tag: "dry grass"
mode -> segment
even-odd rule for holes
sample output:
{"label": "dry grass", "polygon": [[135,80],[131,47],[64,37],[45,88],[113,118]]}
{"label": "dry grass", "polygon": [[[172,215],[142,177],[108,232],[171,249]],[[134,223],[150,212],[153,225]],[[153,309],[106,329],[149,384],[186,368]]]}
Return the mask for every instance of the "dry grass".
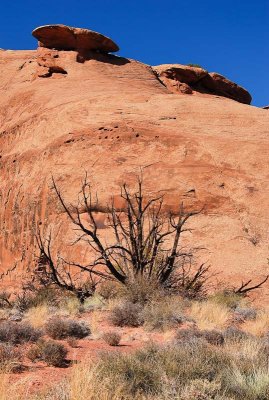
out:
{"label": "dry grass", "polygon": [[196,322],[199,329],[203,330],[222,329],[226,327],[229,319],[231,315],[229,308],[225,305],[216,303],[216,302],[209,300],[201,302],[195,302],[191,305],[190,310],[190,315]]}
{"label": "dry grass", "polygon": [[264,349],[264,343],[258,340],[255,340],[255,338],[247,338],[249,339],[234,341],[226,341],[223,347],[224,352],[230,356],[228,357],[238,357],[239,353],[241,358],[247,360],[251,363],[255,361],[263,351]]}
{"label": "dry grass", "polygon": [[98,310],[92,312],[90,318],[90,322],[92,337],[96,339],[99,338],[101,330],[100,326],[100,322],[101,316],[100,311],[96,311]]}
{"label": "dry grass", "polygon": [[49,309],[47,305],[46,304],[42,304],[35,307],[30,308],[27,312],[25,316],[29,323],[35,328],[41,328],[47,321],[50,315]]}
{"label": "dry grass", "polygon": [[259,311],[255,320],[249,320],[245,322],[242,326],[242,329],[246,332],[259,337],[264,335],[265,334],[269,331],[269,314],[268,310],[262,310],[264,311]]}
{"label": "dry grass", "polygon": [[144,308],[143,312],[142,312],[144,324],[145,329],[150,330],[157,330],[164,331],[171,329],[176,328],[186,320],[186,318],[184,315],[185,305],[181,297],[177,296],[166,296],[162,300],[149,302]]}
{"label": "dry grass", "polygon": [[94,365],[92,364],[83,363],[77,366],[72,372],[70,380],[70,399],[79,400],[118,400],[123,398],[127,400],[127,397],[123,397],[125,393],[123,387],[118,386],[113,393],[109,388],[108,382],[106,377],[102,375],[102,370],[100,369],[98,364]]}
{"label": "dry grass", "polygon": [[28,400],[31,398],[29,394],[29,390],[31,381],[28,377],[19,379],[16,383],[10,383],[10,376],[8,372],[4,373],[0,372],[0,400]]}

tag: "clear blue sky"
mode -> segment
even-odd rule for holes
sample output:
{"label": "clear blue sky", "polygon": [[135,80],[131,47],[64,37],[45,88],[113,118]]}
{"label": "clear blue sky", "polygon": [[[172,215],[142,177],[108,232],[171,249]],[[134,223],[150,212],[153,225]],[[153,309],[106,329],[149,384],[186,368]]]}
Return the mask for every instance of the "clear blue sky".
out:
{"label": "clear blue sky", "polygon": [[35,39],[31,37],[31,30],[40,25],[58,23],[81,27],[88,28],[110,36],[120,47],[119,55],[139,60],[151,65],[166,63],[197,63],[209,70],[221,73],[249,90],[253,98],[252,104],[261,106],[269,104],[269,0],[226,0],[220,1],[214,0],[194,0],[190,1],[172,0],[167,1],[161,0],[64,0],[45,1],[41,0],[2,0],[0,10],[0,48],[9,49],[34,49],[37,44]]}

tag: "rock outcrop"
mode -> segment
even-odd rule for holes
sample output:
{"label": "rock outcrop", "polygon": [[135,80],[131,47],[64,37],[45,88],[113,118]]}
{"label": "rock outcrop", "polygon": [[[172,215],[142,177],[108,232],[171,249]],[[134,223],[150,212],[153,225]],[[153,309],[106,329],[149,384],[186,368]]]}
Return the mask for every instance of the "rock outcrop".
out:
{"label": "rock outcrop", "polygon": [[[165,205],[175,211],[181,200],[196,208],[204,207],[204,212],[191,222],[192,234],[186,233],[184,246],[188,242],[208,249],[200,254],[201,259],[210,263],[214,272],[220,272],[219,279],[236,283],[246,277],[261,279],[268,271],[267,263],[269,236],[268,227],[269,203],[268,169],[269,153],[269,113],[261,109],[196,90],[194,86],[207,77],[204,71],[180,69],[181,76],[187,76],[188,83],[182,83],[184,90],[193,90],[193,95],[178,95],[162,84],[150,66],[133,60],[93,51],[83,64],[77,62],[78,51],[41,48],[33,51],[0,51],[0,58],[0,251],[0,273],[17,264],[21,271],[27,271],[32,262],[36,247],[34,234],[37,224],[44,235],[51,227],[53,249],[58,250],[72,260],[87,261],[88,254],[85,248],[68,245],[74,240],[74,233],[50,188],[52,174],[58,184],[67,202],[76,202],[82,179],[86,169],[102,206],[106,206],[111,196],[119,195],[119,185],[126,181],[133,188],[140,167],[144,167],[145,185],[148,193],[165,193]],[[37,69],[42,68],[47,78],[37,76]],[[100,209],[99,218],[104,221],[104,213]],[[106,235],[108,231],[104,225],[101,234]],[[68,73],[59,73],[61,68]]]}
{"label": "rock outcrop", "polygon": [[215,73],[209,73],[205,70],[201,68],[177,64],[165,64],[153,67],[153,68],[160,80],[173,92],[179,92],[189,94],[195,91],[226,97],[245,104],[250,104],[252,99],[250,94],[243,88],[219,74]]}
{"label": "rock outcrop", "polygon": [[67,71],[60,65],[62,60],[60,58],[59,53],[57,50],[53,50],[41,47],[37,49],[37,77],[50,77],[54,73],[67,74]]}
{"label": "rock outcrop", "polygon": [[39,46],[52,49],[63,50],[92,50],[106,52],[117,52],[119,49],[118,45],[109,38],[97,32],[91,30],[71,27],[59,24],[57,25],[49,25],[41,26],[33,30],[32,34],[39,42]]}

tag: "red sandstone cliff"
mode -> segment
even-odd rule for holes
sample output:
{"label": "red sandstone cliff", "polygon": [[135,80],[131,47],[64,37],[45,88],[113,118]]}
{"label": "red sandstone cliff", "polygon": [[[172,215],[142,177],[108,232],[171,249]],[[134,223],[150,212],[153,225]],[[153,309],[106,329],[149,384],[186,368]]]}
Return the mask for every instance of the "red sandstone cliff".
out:
{"label": "red sandstone cliff", "polygon": [[269,236],[268,168],[269,154],[269,112],[231,99],[204,92],[197,87],[191,87],[191,94],[166,87],[151,67],[136,61],[96,52],[88,51],[49,49],[44,47],[34,51],[0,51],[0,175],[1,179],[0,196],[0,272],[9,269],[17,259],[21,268],[26,268],[33,256],[34,246],[33,228],[38,222],[44,226],[50,222],[53,226],[61,229],[54,242],[55,247],[64,246],[65,221],[56,202],[49,189],[51,174],[55,177],[67,199],[75,201],[85,169],[90,173],[101,202],[105,204],[113,192],[118,195],[118,185],[126,181],[133,184],[140,167],[146,166],[145,179],[148,190],[162,190],[166,193],[165,202],[172,207],[177,203],[179,196],[205,206],[205,211],[191,226],[196,228],[192,235],[195,244],[205,246],[208,250],[203,254],[215,270],[223,272],[223,277],[237,280],[245,275],[264,276],[268,268],[267,264]]}

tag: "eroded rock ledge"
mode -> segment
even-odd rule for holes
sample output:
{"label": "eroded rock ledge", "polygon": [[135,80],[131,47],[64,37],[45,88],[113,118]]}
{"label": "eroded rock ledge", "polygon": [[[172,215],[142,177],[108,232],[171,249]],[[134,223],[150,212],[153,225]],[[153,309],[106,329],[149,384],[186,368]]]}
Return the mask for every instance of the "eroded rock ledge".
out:
{"label": "eroded rock ledge", "polygon": [[252,99],[248,91],[220,74],[214,72],[210,73],[202,68],[195,67],[178,64],[166,64],[152,67],[158,77],[168,89],[175,93],[180,93],[191,94],[195,91],[205,93],[226,97],[245,104],[250,104]]}

